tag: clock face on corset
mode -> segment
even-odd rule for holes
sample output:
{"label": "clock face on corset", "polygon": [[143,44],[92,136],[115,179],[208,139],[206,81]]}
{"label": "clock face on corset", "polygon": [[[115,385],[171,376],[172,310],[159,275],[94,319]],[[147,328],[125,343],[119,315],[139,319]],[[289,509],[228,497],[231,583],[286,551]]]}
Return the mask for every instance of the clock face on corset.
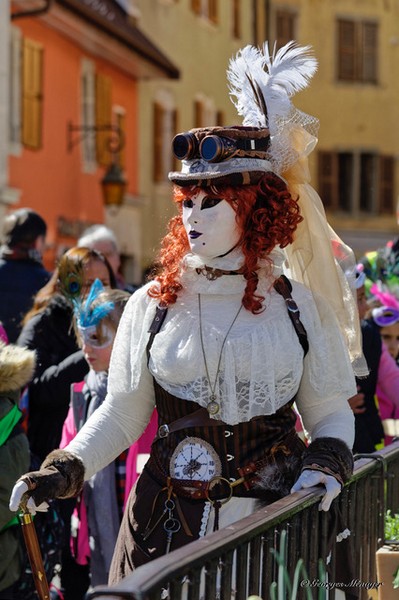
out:
{"label": "clock face on corset", "polygon": [[170,463],[170,473],[173,478],[183,480],[195,480],[208,481],[216,476],[220,476],[222,471],[220,460],[214,448],[207,442],[199,438],[189,437],[178,444],[172,456]]}

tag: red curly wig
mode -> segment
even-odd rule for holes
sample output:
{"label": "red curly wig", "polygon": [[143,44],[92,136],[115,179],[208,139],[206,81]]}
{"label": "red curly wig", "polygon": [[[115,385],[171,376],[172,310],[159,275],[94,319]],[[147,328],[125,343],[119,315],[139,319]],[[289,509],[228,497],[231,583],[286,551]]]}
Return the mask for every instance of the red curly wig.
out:
{"label": "red curly wig", "polygon": [[[292,197],[284,181],[272,172],[265,174],[257,185],[236,187],[212,185],[212,191],[222,197],[235,209],[238,228],[243,232],[237,245],[241,246],[244,257],[243,275],[247,282],[242,302],[245,308],[255,314],[263,310],[262,302],[264,298],[256,293],[258,278],[257,272],[259,259],[268,259],[270,252],[277,246],[283,248],[292,243],[297,226],[302,220],[297,200]],[[149,295],[160,300],[163,305],[175,304],[179,291],[183,288],[180,282],[181,262],[184,255],[191,250],[182,220],[182,204],[184,200],[199,193],[199,188],[184,188],[175,186],[174,199],[178,206],[179,214],[170,220],[167,234],[163,239],[158,260],[162,271],[155,279],[159,285],[149,288]],[[270,260],[270,273],[272,270],[272,264]]]}

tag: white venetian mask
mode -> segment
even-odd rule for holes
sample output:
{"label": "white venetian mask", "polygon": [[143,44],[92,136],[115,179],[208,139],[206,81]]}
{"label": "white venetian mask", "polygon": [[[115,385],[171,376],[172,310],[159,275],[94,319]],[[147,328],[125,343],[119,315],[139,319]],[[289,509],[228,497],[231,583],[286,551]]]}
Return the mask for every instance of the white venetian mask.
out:
{"label": "white venetian mask", "polygon": [[225,255],[236,246],[240,238],[240,233],[237,226],[236,219],[236,213],[230,204],[220,196],[208,190],[201,191],[196,195],[183,201],[183,224],[185,228],[192,253],[207,258],[213,258]]}

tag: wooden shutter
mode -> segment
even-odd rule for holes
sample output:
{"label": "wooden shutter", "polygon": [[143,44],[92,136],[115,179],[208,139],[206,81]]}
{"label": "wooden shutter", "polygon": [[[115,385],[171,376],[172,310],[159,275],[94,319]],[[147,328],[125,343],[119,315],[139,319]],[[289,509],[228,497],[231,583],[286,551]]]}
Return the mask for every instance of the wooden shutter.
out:
{"label": "wooden shutter", "polygon": [[[96,108],[95,112],[96,120],[96,126],[99,128],[112,125],[112,79],[101,74],[96,74]],[[112,136],[111,130],[97,131],[96,140],[96,150],[97,162],[102,166],[108,166],[111,162],[112,158],[110,150],[110,140]]]}
{"label": "wooden shutter", "polygon": [[163,181],[163,131],[164,113],[165,111],[162,105],[158,103],[154,103],[153,110],[153,178],[155,182],[159,182]]}
{"label": "wooden shutter", "polygon": [[355,21],[338,20],[338,79],[345,81],[356,81],[356,32]]}
{"label": "wooden shutter", "polygon": [[370,83],[377,83],[377,73],[378,67],[377,63],[378,47],[378,26],[374,23],[363,23],[361,30],[361,80]]}
{"label": "wooden shutter", "polygon": [[394,158],[391,156],[381,156],[379,160],[380,163],[379,168],[379,213],[392,215],[395,211],[394,200]]}
{"label": "wooden shutter", "polygon": [[204,107],[202,102],[197,100],[194,104],[194,123],[196,128],[199,127],[203,127],[204,125]]}
{"label": "wooden shutter", "polygon": [[126,154],[125,150],[126,134],[126,117],[125,113],[121,112],[117,112],[115,120],[118,128],[120,132],[120,138],[118,138],[118,144],[120,141],[121,147],[118,153],[119,155],[119,163],[123,170],[126,166]]}
{"label": "wooden shutter", "polygon": [[218,21],[218,0],[208,0],[208,17],[213,23],[217,23]]}
{"label": "wooden shutter", "polygon": [[[176,135],[179,131],[179,117],[177,109],[173,109],[172,112],[172,119],[173,135]],[[172,170],[176,171],[181,169],[181,164],[180,160],[175,157],[173,153],[172,154]],[[171,151],[172,153],[172,148]]]}
{"label": "wooden shutter", "polygon": [[201,13],[201,0],[191,0],[191,6],[192,10],[195,14],[200,15]]}
{"label": "wooden shutter", "polygon": [[325,207],[333,210],[337,208],[339,203],[339,191],[338,154],[333,152],[328,152],[320,151],[318,154],[318,191]]}
{"label": "wooden shutter", "polygon": [[276,12],[276,44],[277,48],[280,48],[290,41],[295,39],[295,16],[292,12],[280,10]]}
{"label": "wooden shutter", "polygon": [[42,147],[42,114],[43,92],[43,46],[29,39],[24,39],[22,46],[22,143],[27,147],[33,149],[38,149]]}
{"label": "wooden shutter", "polygon": [[232,5],[231,9],[232,13],[232,23],[233,21],[232,30],[232,34],[234,38],[239,39],[241,35],[241,9],[240,11],[241,5],[241,0],[232,0]]}
{"label": "wooden shutter", "polygon": [[225,122],[225,116],[224,111],[220,110],[218,110],[216,114],[216,125],[219,126],[224,126]]}

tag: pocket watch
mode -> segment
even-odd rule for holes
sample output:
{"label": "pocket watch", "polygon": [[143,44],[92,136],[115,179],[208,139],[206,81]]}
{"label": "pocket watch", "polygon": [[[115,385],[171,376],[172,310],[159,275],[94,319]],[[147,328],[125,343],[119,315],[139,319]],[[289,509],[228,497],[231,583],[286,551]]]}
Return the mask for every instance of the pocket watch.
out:
{"label": "pocket watch", "polygon": [[172,455],[170,462],[170,469],[171,477],[182,480],[193,480],[210,481],[213,477],[221,475],[222,471],[220,458],[213,446],[204,440],[194,437],[187,437],[177,445]]}

